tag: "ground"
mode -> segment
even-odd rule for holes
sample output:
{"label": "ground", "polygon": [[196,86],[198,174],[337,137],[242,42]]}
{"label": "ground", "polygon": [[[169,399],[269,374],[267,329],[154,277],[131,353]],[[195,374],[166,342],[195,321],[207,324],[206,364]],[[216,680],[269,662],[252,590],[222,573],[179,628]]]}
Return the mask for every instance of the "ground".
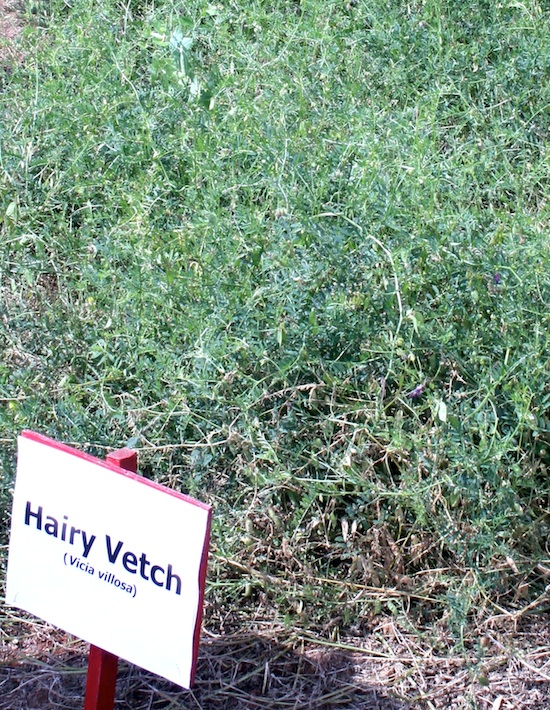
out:
{"label": "ground", "polygon": [[17,11],[19,4],[16,0],[0,0],[0,61],[4,62],[17,54],[10,42],[4,40],[12,40],[22,31],[22,23]]}
{"label": "ground", "polygon": [[[550,629],[546,619],[494,616],[479,627],[481,643],[471,649],[456,650],[443,634],[437,647],[420,628],[405,629],[391,618],[380,618],[368,637],[329,641],[286,630],[267,620],[249,631],[231,630],[223,635],[209,631],[207,622],[203,633],[195,688],[190,693],[126,663],[120,662],[116,709],[138,710],[153,708],[253,709],[270,708],[328,708],[343,707],[368,710],[456,709],[477,708],[481,710],[541,709],[550,706]],[[5,609],[0,657],[0,710],[38,710],[42,708],[64,708],[71,710],[82,707],[86,669],[87,645],[46,624]]]}

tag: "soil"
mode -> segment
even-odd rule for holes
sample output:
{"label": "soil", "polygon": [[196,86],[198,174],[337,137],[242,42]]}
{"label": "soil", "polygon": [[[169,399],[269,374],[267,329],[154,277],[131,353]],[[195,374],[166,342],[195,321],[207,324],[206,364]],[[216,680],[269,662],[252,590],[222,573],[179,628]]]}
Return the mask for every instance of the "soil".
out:
{"label": "soil", "polygon": [[0,0],[0,62],[5,62],[17,58],[18,54],[13,45],[13,41],[21,32],[23,28],[23,23],[20,15],[21,5],[19,0]]}

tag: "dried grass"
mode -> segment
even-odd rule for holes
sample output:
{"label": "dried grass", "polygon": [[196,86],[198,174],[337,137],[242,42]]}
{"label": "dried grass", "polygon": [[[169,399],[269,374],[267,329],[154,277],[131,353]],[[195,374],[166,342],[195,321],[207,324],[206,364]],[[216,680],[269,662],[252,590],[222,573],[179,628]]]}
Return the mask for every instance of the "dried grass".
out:
{"label": "dried grass", "polygon": [[[479,630],[477,649],[454,649],[449,639],[440,639],[437,652],[432,639],[424,638],[420,629],[405,629],[393,619],[385,617],[367,638],[348,638],[340,642],[332,642],[271,624],[259,624],[251,631],[221,635],[206,632],[202,642],[195,688],[188,693],[170,683],[121,661],[117,689],[116,709],[149,710],[155,708],[253,709],[272,708],[347,708],[391,710],[448,708],[454,710],[473,708],[498,710],[550,708],[550,627],[546,619],[524,618],[516,627],[511,619],[489,618]],[[0,660],[0,710],[32,710],[40,708],[62,708],[68,710],[82,707],[86,668],[86,645],[40,622],[18,622],[17,643],[7,640],[2,646]]]}

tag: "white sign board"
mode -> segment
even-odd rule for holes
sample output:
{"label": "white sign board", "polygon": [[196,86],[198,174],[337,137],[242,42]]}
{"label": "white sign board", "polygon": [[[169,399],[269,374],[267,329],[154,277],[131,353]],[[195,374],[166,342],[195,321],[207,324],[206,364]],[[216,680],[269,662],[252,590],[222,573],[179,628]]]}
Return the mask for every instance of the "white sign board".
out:
{"label": "white sign board", "polygon": [[201,621],[211,516],[210,507],[134,474],[32,432],[25,432],[19,437],[17,474],[14,495],[8,565],[6,602],[31,613],[107,651],[187,688],[191,686],[194,676]]}

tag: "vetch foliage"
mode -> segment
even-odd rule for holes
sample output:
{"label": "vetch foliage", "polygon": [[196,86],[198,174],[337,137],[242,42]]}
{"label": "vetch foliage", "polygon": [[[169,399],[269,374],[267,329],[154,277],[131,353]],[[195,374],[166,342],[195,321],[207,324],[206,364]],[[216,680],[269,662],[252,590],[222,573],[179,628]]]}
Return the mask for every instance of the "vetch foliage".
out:
{"label": "vetch foliage", "polygon": [[[42,31],[27,31],[24,61],[4,84],[0,130],[1,420],[4,441],[2,499],[7,510],[15,435],[27,426],[99,453],[127,441],[139,448],[144,472],[214,503],[217,512],[211,618],[244,597],[291,622],[347,629],[380,612],[363,587],[399,587],[422,620],[443,616],[454,628],[495,600],[514,609],[545,603],[550,447],[548,187],[549,18],[543,4],[462,3],[434,2],[352,4],[320,0],[239,3],[88,2],[37,4]],[[462,579],[474,580],[465,601]]]}

